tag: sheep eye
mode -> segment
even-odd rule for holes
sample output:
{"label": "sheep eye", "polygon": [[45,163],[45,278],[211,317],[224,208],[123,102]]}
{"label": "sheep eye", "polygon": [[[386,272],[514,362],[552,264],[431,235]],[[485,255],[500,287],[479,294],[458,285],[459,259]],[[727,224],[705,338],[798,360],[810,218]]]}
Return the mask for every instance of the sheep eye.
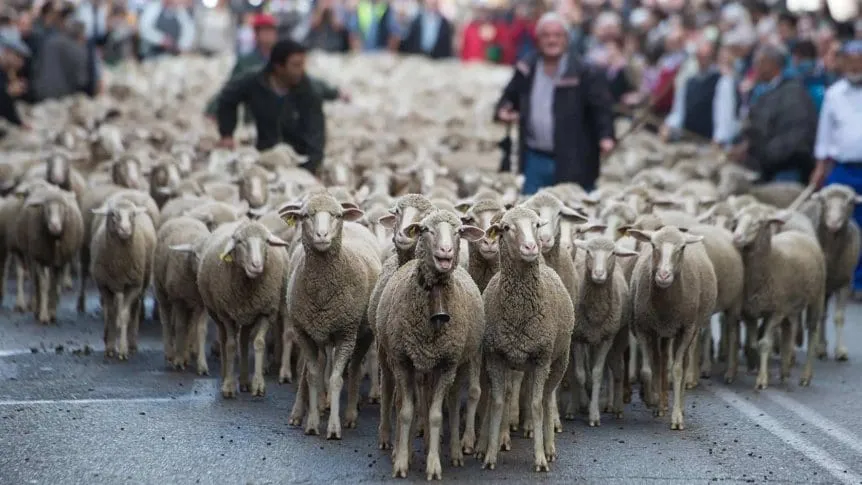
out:
{"label": "sheep eye", "polygon": [[505,231],[509,231],[511,230],[511,226],[507,224],[503,226],[503,230]]}
{"label": "sheep eye", "polygon": [[420,233],[428,233],[430,231],[428,227],[423,226],[420,230]]}

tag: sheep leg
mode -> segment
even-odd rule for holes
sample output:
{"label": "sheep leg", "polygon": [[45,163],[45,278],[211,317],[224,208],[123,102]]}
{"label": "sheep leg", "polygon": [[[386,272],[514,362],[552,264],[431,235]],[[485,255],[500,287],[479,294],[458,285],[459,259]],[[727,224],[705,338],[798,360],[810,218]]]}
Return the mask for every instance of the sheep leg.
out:
{"label": "sheep leg", "polygon": [[116,310],[116,320],[119,331],[119,335],[117,349],[117,358],[120,360],[127,360],[129,356],[128,337],[128,331],[130,315],[130,310],[128,301],[130,296],[122,292],[114,293],[114,303]]}
{"label": "sheep leg", "polygon": [[562,425],[560,417],[558,399],[557,394],[560,387],[556,387],[553,391],[551,399],[553,403],[552,412],[552,418],[554,432],[558,433],[562,432]]}
{"label": "sheep leg", "polygon": [[728,384],[732,383],[736,378],[738,370],[739,358],[739,322],[737,318],[731,318],[728,316],[725,323],[727,330],[727,367],[725,375],[725,382]]}
{"label": "sheep leg", "polygon": [[[834,307],[834,314],[833,319],[835,327],[836,337],[836,344],[834,354],[836,361],[848,361],[848,350],[844,342],[844,330],[846,307],[852,289],[849,285],[838,290],[836,296]],[[821,326],[821,333],[825,333],[825,326]]]}
{"label": "sheep leg", "polygon": [[711,322],[708,318],[705,324],[704,329],[701,335],[702,341],[700,348],[700,369],[699,377],[707,379],[711,378],[711,371],[713,360],[714,346]]}
{"label": "sheep leg", "polygon": [[657,357],[656,367],[658,368],[658,406],[656,416],[663,417],[666,413],[668,409],[668,361],[670,358],[670,354],[668,351],[671,339],[657,337],[654,343],[656,347],[655,354]]}
{"label": "sheep leg", "polygon": [[532,419],[534,431],[533,437],[534,443],[534,470],[537,472],[545,472],[549,471],[548,459],[545,453],[545,432],[544,420],[546,416],[545,410],[543,404],[547,402],[552,390],[548,390],[547,395],[545,387],[549,380],[550,368],[550,363],[539,363],[532,373],[533,380],[531,397]]}
{"label": "sheep leg", "polygon": [[49,304],[48,297],[49,287],[51,283],[50,278],[50,269],[46,266],[44,266],[33,261],[31,264],[31,272],[34,277],[32,280],[34,293],[36,297],[36,317],[39,322],[43,324],[48,324],[50,319],[48,313],[48,308]]}
{"label": "sheep leg", "polygon": [[555,425],[552,414],[557,405],[555,398],[556,394],[556,389],[558,389],[563,379],[567,368],[569,368],[569,355],[565,355],[552,362],[549,371],[549,375],[544,387],[543,394],[543,401],[545,408],[543,419],[543,449],[548,462],[552,462],[556,460],[557,455],[555,445]]}
{"label": "sheep leg", "polygon": [[654,348],[653,337],[641,332],[638,336],[638,347],[641,355],[640,388],[641,399],[649,409],[656,406],[657,402],[654,392],[655,384],[653,380],[654,376],[652,370],[655,366],[657,356],[654,355]]}
{"label": "sheep leg", "polygon": [[80,252],[80,273],[79,292],[77,304],[77,310],[80,314],[86,312],[86,289],[90,268],[90,258],[89,249],[85,243]]}
{"label": "sheep leg", "polygon": [[330,412],[327,434],[327,439],[341,439],[342,433],[340,415],[340,397],[343,386],[343,376],[345,368],[347,364],[354,352],[356,345],[357,335],[346,335],[344,340],[335,345],[332,352],[332,372],[329,379],[329,390]]}
{"label": "sheep leg", "polygon": [[608,353],[613,343],[613,339],[609,339],[599,344],[594,355],[593,365],[591,370],[592,382],[591,396],[589,407],[589,426],[593,427],[600,426],[600,418],[599,405],[600,393],[604,369]]}
{"label": "sheep leg", "polygon": [[307,410],[309,392],[310,392],[307,375],[307,371],[303,357],[299,356],[297,369],[299,376],[297,391],[292,409],[289,417],[288,424],[292,426],[300,426],[305,415]]}
{"label": "sheep leg", "polygon": [[464,374],[468,369],[469,364],[463,365],[459,369],[453,384],[451,385],[447,394],[446,403],[449,421],[449,442],[450,458],[452,466],[459,467],[464,465],[464,455],[461,444],[460,435],[460,392],[462,388],[464,379]]}
{"label": "sheep leg", "polygon": [[[428,425],[425,434],[428,438],[428,444],[426,462],[426,476],[428,480],[438,479],[442,481],[442,468],[440,456],[440,448],[442,420],[442,409],[443,401],[456,378],[457,372],[457,366],[452,366],[439,374],[434,384],[428,411]],[[427,384],[431,384],[434,380],[427,376]],[[432,390],[431,385],[425,385],[426,390]],[[452,440],[457,442],[457,431]]]}
{"label": "sheep leg", "polygon": [[[516,400],[520,401],[524,373],[519,371],[512,371],[507,373],[506,379],[504,383],[504,393],[505,405],[503,413],[502,429],[500,431],[500,449],[504,451],[511,451],[511,422],[519,418],[512,416],[512,401]],[[518,408],[519,414],[522,409],[526,412],[526,408],[519,401]],[[528,425],[527,427],[526,422],[523,427],[526,434]]]}
{"label": "sheep leg", "polygon": [[608,366],[611,373],[611,377],[613,392],[613,399],[609,399],[609,405],[611,412],[617,419],[622,418],[625,399],[625,390],[629,383],[627,382],[629,377],[626,366],[627,360],[624,353],[615,352],[610,355],[610,359]]}
{"label": "sheep leg", "polygon": [[[326,345],[323,354],[323,358],[324,360],[322,365],[323,371],[323,376],[331,376],[333,373],[333,347],[330,345]],[[325,394],[323,398],[324,405],[324,409],[329,409],[331,406],[331,402],[332,396]],[[328,388],[324,386],[324,392],[327,392]]]}
{"label": "sheep leg", "polygon": [[157,289],[154,290],[156,301],[162,301],[163,314],[160,322],[162,333],[165,360],[169,368],[173,368],[174,364],[175,346],[175,338],[174,331],[176,327],[176,323],[172,315],[171,307],[167,302],[167,295]]}
{"label": "sheep leg", "polygon": [[266,336],[269,330],[270,322],[265,318],[261,318],[258,322],[253,342],[254,352],[254,372],[252,380],[251,389],[252,396],[257,397],[264,397],[266,389],[264,375],[264,370],[266,359]]}
{"label": "sheep leg", "polygon": [[[520,400],[519,409],[521,416],[521,423],[520,425],[523,430],[524,437],[531,438],[533,434],[532,424],[529,386],[525,386],[523,383],[523,378],[525,374],[522,371],[522,377],[521,382],[518,387],[513,389],[514,394],[514,398]],[[509,444],[507,449],[512,449]],[[501,440],[504,444],[506,441]]]}
{"label": "sheep leg", "polygon": [[104,323],[104,328],[103,337],[105,348],[105,356],[112,359],[116,354],[116,348],[117,340],[116,336],[117,324],[117,310],[110,292],[106,287],[99,286],[99,291]]}
{"label": "sheep leg", "polygon": [[[638,368],[638,340],[632,332],[629,332],[628,338],[629,342],[629,351],[628,358],[626,363],[627,365],[628,379],[630,383],[636,383],[639,377]],[[630,395],[629,400],[625,402],[630,402]]]}
{"label": "sheep leg", "polygon": [[[685,328],[682,335],[668,342],[667,347],[668,351],[673,357],[672,368],[672,372],[674,399],[671,417],[671,430],[684,430],[684,425],[683,411],[684,405],[684,397],[685,389],[683,384],[684,376],[684,367],[686,356],[691,354],[688,351],[691,346],[695,345],[696,338],[700,329],[697,321],[692,327]],[[668,391],[665,385],[665,393]]]}
{"label": "sheep leg", "polygon": [[409,462],[412,422],[414,419],[414,407],[415,375],[412,370],[396,364],[393,369],[395,378],[399,385],[398,389],[401,401],[399,413],[398,435],[393,462],[393,477],[398,478],[406,478],[409,470]]}
{"label": "sheep leg", "polygon": [[331,376],[331,366],[330,351],[331,347],[325,346],[319,349],[318,356],[319,368],[321,371],[318,375],[319,382],[317,386],[320,391],[319,407],[321,412],[325,412],[329,407],[329,402],[328,389],[324,381],[326,376]]}
{"label": "sheep leg", "polygon": [[509,384],[515,397],[507,401],[508,409],[508,424],[511,432],[517,432],[520,424],[520,391],[524,374],[521,372],[513,372],[509,381]]}
{"label": "sheep leg", "polygon": [[191,324],[195,331],[194,340],[197,351],[196,359],[197,361],[197,375],[202,376],[209,375],[209,371],[207,362],[205,349],[208,326],[208,316],[203,307],[195,309],[192,313]]}
{"label": "sheep leg", "polygon": [[[816,349],[816,355],[818,359],[824,360],[828,358],[828,343],[826,337],[828,311],[824,311],[820,321],[821,329],[820,335],[815,345]],[[828,303],[832,295],[830,294],[825,294],[823,308],[828,310]],[[811,345],[810,340],[808,345]],[[836,309],[837,311],[837,304]]]}
{"label": "sheep leg", "polygon": [[782,322],[781,343],[781,351],[780,358],[781,360],[780,381],[783,385],[790,376],[791,368],[791,357],[794,351],[794,346],[795,334],[794,329],[799,323],[799,315],[795,315],[790,317]]}
{"label": "sheep leg", "polygon": [[34,316],[38,322],[41,309],[40,301],[41,299],[41,287],[40,283],[42,274],[38,265],[31,261],[30,261],[28,265],[29,280],[31,284],[31,291],[29,294],[28,305],[28,309],[34,312]]}
{"label": "sheep leg", "polygon": [[695,332],[695,336],[691,345],[687,348],[686,364],[684,370],[684,384],[687,389],[693,389],[699,385],[699,361],[701,353],[706,351],[701,346],[702,342],[701,335],[705,329],[698,324],[698,328]]}
{"label": "sheep leg", "polygon": [[463,454],[468,455],[473,454],[475,445],[476,435],[475,425],[476,421],[476,415],[481,395],[481,355],[477,355],[471,358],[468,370],[468,393],[466,409],[466,420],[464,433],[460,443]]}
{"label": "sheep leg", "polygon": [[308,387],[308,412],[306,417],[305,432],[308,435],[319,435],[320,410],[320,400],[322,389],[322,383],[321,379],[322,367],[318,355],[319,349],[315,341],[303,332],[298,330],[297,336],[305,363],[305,370]]}
{"label": "sheep leg", "polygon": [[364,331],[357,339],[355,348],[352,354],[350,362],[350,368],[348,373],[347,406],[345,412],[345,421],[344,426],[349,429],[356,428],[358,417],[358,409],[360,385],[363,376],[362,369],[362,365],[365,357],[373,343],[374,337],[370,331]]}
{"label": "sheep leg", "polygon": [[767,388],[769,379],[768,364],[769,357],[773,344],[774,329],[781,323],[784,318],[781,314],[773,314],[766,319],[763,335],[758,344],[760,360],[759,365],[759,371],[756,382],[756,389],[761,390]]}
{"label": "sheep leg", "polygon": [[[489,392],[481,392],[479,405],[480,411],[480,417],[481,423],[475,453],[476,458],[480,460],[487,454],[490,425],[490,412],[491,406],[490,397],[490,383],[485,366],[483,366],[480,375],[481,388]],[[508,422],[505,423],[508,427]]]}
{"label": "sheep leg", "polygon": [[225,327],[225,331],[223,347],[224,352],[221,357],[224,363],[225,374],[223,374],[222,395],[224,399],[236,398],[238,394],[235,367],[237,356],[237,344],[238,330],[233,322],[224,322]]}
{"label": "sheep leg", "polygon": [[367,355],[370,378],[369,402],[374,403],[380,403],[380,373],[379,358],[376,345],[372,343]]}
{"label": "sheep leg", "polygon": [[22,259],[20,255],[16,255],[14,259],[16,274],[16,302],[13,311],[21,313],[28,311],[30,307],[26,299],[25,284],[25,276],[26,270]]}
{"label": "sheep leg", "polygon": [[138,342],[139,328],[144,315],[144,295],[149,282],[139,289],[139,296],[131,301],[131,306],[129,326],[129,343],[130,353],[135,354],[138,349]]}
{"label": "sheep leg", "polygon": [[0,245],[0,307],[2,307],[3,302],[5,294],[6,285],[7,279],[7,271],[8,253],[6,249],[3,245]]}
{"label": "sheep leg", "polygon": [[575,419],[575,415],[583,406],[585,387],[586,389],[586,370],[588,357],[585,344],[577,343],[574,350],[574,371],[576,378],[576,382],[573,387],[572,394],[572,399],[569,405],[573,410],[572,418],[569,418],[567,412],[567,419]]}
{"label": "sheep leg", "polygon": [[379,348],[378,353],[381,364],[381,393],[380,416],[380,422],[378,428],[378,441],[379,449],[384,450],[392,448],[391,435],[391,423],[393,408],[393,397],[395,386],[394,378],[391,370],[387,362],[385,353],[383,349]]}
{"label": "sheep leg", "polygon": [[251,385],[249,378],[249,346],[252,328],[249,326],[240,326],[239,331],[239,386],[240,392],[249,392]]}
{"label": "sheep leg", "polygon": [[500,433],[503,423],[505,388],[507,374],[504,362],[494,354],[486,355],[486,371],[490,386],[489,407],[488,417],[486,422],[487,426],[483,426],[482,435],[488,434],[488,445],[486,449],[483,469],[495,469],[497,462],[497,457],[500,447]]}
{"label": "sheep leg", "polygon": [[574,420],[577,414],[582,401],[581,397],[583,390],[583,384],[578,373],[578,367],[582,353],[579,350],[579,344],[573,341],[570,346],[575,349],[570,353],[573,354],[568,365],[569,369],[568,374],[570,378],[569,385],[569,400],[566,407],[565,416],[565,420]]}
{"label": "sheep leg", "polygon": [[806,326],[808,330],[808,342],[809,342],[806,361],[801,378],[798,385],[805,387],[809,385],[813,376],[813,371],[812,366],[815,356],[815,349],[810,342],[817,342],[823,330],[820,325],[822,316],[825,312],[825,306],[823,306],[823,299],[821,299],[808,306],[806,313]]}
{"label": "sheep leg", "polygon": [[[267,370],[267,374],[272,374],[279,375],[284,349],[283,343],[284,325],[284,319],[280,316],[275,318],[271,326],[272,336],[272,353],[271,358],[268,362]],[[268,345],[268,357],[269,355],[269,343]]]}
{"label": "sheep leg", "polygon": [[226,373],[226,369],[225,358],[222,356],[225,356],[225,346],[227,330],[223,323],[222,323],[217,319],[214,318],[216,325],[218,333],[218,341],[220,369],[220,374],[224,380]]}
{"label": "sheep leg", "polygon": [[[172,329],[173,338],[173,359],[172,364],[175,369],[183,371],[189,362],[189,347],[187,342],[189,321],[189,312],[184,303],[180,303],[175,305],[168,305],[162,304],[161,309],[160,322],[168,322],[168,326]],[[166,323],[162,323],[163,329]]]}
{"label": "sheep leg", "polygon": [[282,342],[282,348],[281,365],[279,373],[279,383],[291,383],[293,380],[292,364],[291,360],[292,356],[292,345],[296,337],[295,326],[285,318],[283,325],[283,332],[281,336]]}
{"label": "sheep leg", "polygon": [[74,287],[74,282],[72,276],[72,264],[70,263],[63,266],[62,275],[62,286],[63,290],[72,290]]}
{"label": "sheep leg", "polygon": [[56,323],[57,319],[57,311],[59,303],[60,291],[60,268],[50,267],[48,269],[50,280],[50,284],[48,288],[48,312],[49,322]]}
{"label": "sheep leg", "polygon": [[730,335],[729,334],[731,324],[728,312],[723,312],[720,317],[720,332],[717,358],[718,362],[727,362],[730,345],[729,340]]}

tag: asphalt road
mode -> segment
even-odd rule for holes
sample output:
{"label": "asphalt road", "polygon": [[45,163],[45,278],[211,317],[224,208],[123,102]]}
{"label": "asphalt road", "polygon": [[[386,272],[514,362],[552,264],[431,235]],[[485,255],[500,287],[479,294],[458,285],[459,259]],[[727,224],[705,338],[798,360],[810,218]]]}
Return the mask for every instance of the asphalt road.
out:
{"label": "asphalt road", "polygon": [[[342,442],[304,436],[301,429],[286,424],[294,393],[292,385],[278,385],[270,376],[266,397],[254,399],[245,393],[237,400],[223,401],[218,394],[217,377],[199,378],[193,374],[165,370],[158,325],[148,321],[142,328],[141,351],[128,362],[105,361],[102,349],[102,325],[96,297],[90,299],[91,314],[79,318],[70,295],[65,295],[57,326],[42,327],[31,316],[11,313],[10,290],[0,314],[0,484],[153,484],[374,483],[392,480],[390,454],[376,450],[377,405],[363,406],[358,430],[345,430]],[[796,388],[799,366],[789,387],[777,386],[777,362],[773,362],[773,387],[760,393],[753,390],[755,377],[742,372],[737,382],[729,387],[716,377],[687,394],[685,431],[669,431],[669,418],[654,418],[636,398],[619,421],[605,414],[600,428],[589,428],[584,418],[564,424],[564,432],[557,435],[558,458],[547,475],[532,472],[532,442],[517,436],[512,451],[501,453],[496,471],[483,471],[476,460],[468,457],[465,468],[450,468],[444,440],[444,480],[460,482],[553,483],[705,483],[709,482],[862,484],[862,340],[862,307],[854,305],[847,315],[850,363],[817,362],[811,388]],[[424,480],[424,455],[419,451],[412,461],[411,480]]]}

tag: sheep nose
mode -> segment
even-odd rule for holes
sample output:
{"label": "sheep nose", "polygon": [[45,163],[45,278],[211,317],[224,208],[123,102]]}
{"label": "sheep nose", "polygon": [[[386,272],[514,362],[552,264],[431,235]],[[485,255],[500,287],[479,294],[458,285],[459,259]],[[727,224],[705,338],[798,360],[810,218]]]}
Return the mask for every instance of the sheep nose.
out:
{"label": "sheep nose", "polygon": [[670,279],[672,275],[669,271],[665,270],[658,270],[657,273],[657,277],[661,280],[666,280]]}
{"label": "sheep nose", "polygon": [[453,249],[451,245],[441,245],[438,249],[439,254],[442,255],[450,255],[453,253]]}
{"label": "sheep nose", "polygon": [[526,242],[522,244],[522,246],[523,250],[529,253],[531,253],[537,251],[537,244],[534,242]]}
{"label": "sheep nose", "polygon": [[605,281],[607,277],[607,273],[604,271],[594,271],[593,274],[593,279],[596,281],[601,282]]}
{"label": "sheep nose", "polygon": [[322,239],[326,237],[328,231],[326,230],[317,230],[315,234],[317,238]]}

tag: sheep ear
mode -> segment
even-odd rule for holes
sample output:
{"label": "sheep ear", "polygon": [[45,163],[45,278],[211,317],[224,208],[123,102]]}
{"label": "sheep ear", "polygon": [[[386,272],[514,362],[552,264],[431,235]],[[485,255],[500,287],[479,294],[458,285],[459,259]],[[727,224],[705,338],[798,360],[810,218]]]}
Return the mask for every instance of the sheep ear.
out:
{"label": "sheep ear", "polygon": [[456,202],[455,207],[459,212],[464,213],[468,211],[472,206],[474,202],[470,199],[462,199]]}
{"label": "sheep ear", "polygon": [[410,238],[414,239],[420,234],[422,226],[418,223],[413,223],[409,225],[404,229],[405,235]]}
{"label": "sheep ear", "polygon": [[705,222],[711,219],[713,216],[715,212],[715,205],[708,210],[702,214],[696,217],[699,222]]}
{"label": "sheep ear", "polygon": [[284,222],[290,227],[294,227],[297,223],[302,218],[302,214],[298,211],[294,210],[290,210],[288,211],[279,211],[279,215]]}
{"label": "sheep ear", "polygon": [[550,223],[549,222],[549,221],[539,218],[538,223],[538,227],[543,227]]}
{"label": "sheep ear", "polygon": [[686,234],[685,241],[686,245],[690,244],[694,244],[700,242],[704,239],[704,235],[698,235]]}
{"label": "sheep ear", "polygon": [[674,200],[666,198],[651,198],[649,201],[651,205],[655,206],[672,207],[677,205],[677,202]]}
{"label": "sheep ear", "polygon": [[713,205],[718,202],[718,199],[714,197],[710,196],[703,196],[699,198],[699,204],[707,206],[708,205]]}
{"label": "sheep ear", "polygon": [[171,250],[185,253],[194,252],[194,248],[193,245],[189,244],[180,244],[178,245],[173,245],[169,246]]}
{"label": "sheep ear", "polygon": [[91,209],[90,213],[94,214],[99,215],[106,215],[108,212],[108,208],[103,206],[102,207]]}
{"label": "sheep ear", "polygon": [[640,254],[636,251],[634,251],[622,248],[616,247],[613,252],[618,257],[627,257],[636,256]]}
{"label": "sheep ear", "polygon": [[560,210],[560,214],[563,219],[576,223],[584,223],[588,221],[588,218],[579,212],[575,210],[564,205]]}
{"label": "sheep ear", "polygon": [[586,196],[582,198],[581,197],[580,202],[583,204],[590,206],[594,206],[598,205],[601,201],[593,196]]}
{"label": "sheep ear", "polygon": [[621,237],[626,235],[628,231],[632,229],[631,225],[625,224],[627,225],[622,225],[617,228],[617,235]]}
{"label": "sheep ear", "polygon": [[230,238],[223,249],[219,257],[223,262],[229,263],[233,262],[233,258],[232,253],[235,247],[235,240],[232,238]]}
{"label": "sheep ear", "polygon": [[279,214],[291,211],[297,211],[301,210],[302,206],[301,202],[290,202],[281,206],[278,210]]}
{"label": "sheep ear", "polygon": [[491,241],[494,241],[498,239],[501,233],[501,228],[499,224],[493,223],[485,232],[485,237]]}
{"label": "sheep ear", "polygon": [[385,227],[389,229],[394,229],[396,221],[396,216],[393,214],[390,214],[383,216],[378,219],[378,223]]}
{"label": "sheep ear", "polygon": [[278,247],[286,247],[290,244],[278,237],[270,233],[268,237],[267,236],[267,241],[268,245]]}
{"label": "sheep ear", "polygon": [[343,212],[343,218],[345,221],[354,222],[360,219],[364,216],[364,212],[357,208],[346,208]]}
{"label": "sheep ear", "polygon": [[247,212],[256,218],[259,218],[266,214],[269,210],[269,206],[265,204],[265,205],[261,206],[257,208],[249,208]]}
{"label": "sheep ear", "polygon": [[628,229],[627,234],[642,242],[651,243],[652,239],[653,231],[642,230],[634,229]]}
{"label": "sheep ear", "polygon": [[36,197],[31,197],[26,200],[25,207],[39,207],[43,205],[44,205],[45,201],[44,197],[38,196]]}
{"label": "sheep ear", "polygon": [[589,233],[602,233],[608,228],[605,224],[598,222],[594,222],[589,224],[586,224],[578,228],[580,234]]}
{"label": "sheep ear", "polygon": [[346,210],[347,209],[359,209],[358,205],[352,202],[343,202],[342,204],[341,202],[341,207]]}
{"label": "sheep ear", "polygon": [[474,242],[479,240],[485,236],[485,231],[477,227],[470,225],[462,225],[459,230],[459,234],[464,238],[471,242]]}
{"label": "sheep ear", "polygon": [[504,207],[507,211],[508,210],[512,209],[515,205],[516,204],[510,202],[505,204],[504,203]]}

